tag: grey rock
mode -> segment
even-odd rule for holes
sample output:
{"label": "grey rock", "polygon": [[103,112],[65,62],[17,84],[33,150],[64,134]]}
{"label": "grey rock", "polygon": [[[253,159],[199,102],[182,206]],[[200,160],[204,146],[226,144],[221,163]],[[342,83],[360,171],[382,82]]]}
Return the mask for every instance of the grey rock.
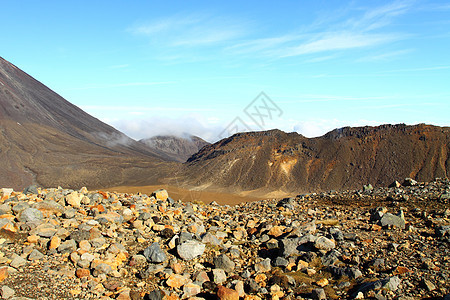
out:
{"label": "grey rock", "polygon": [[222,254],[213,258],[213,263],[215,267],[216,268],[225,270],[225,271],[229,272],[233,271],[235,267],[235,263],[226,255],[224,254]]}
{"label": "grey rock", "polygon": [[191,260],[203,254],[205,250],[205,244],[202,243],[194,240],[190,240],[183,243],[177,246],[177,252],[180,257],[184,260]]}
{"label": "grey rock", "polygon": [[152,300],[162,300],[162,293],[160,289],[156,289],[152,291],[146,295],[145,299]]}
{"label": "grey rock", "polygon": [[14,290],[9,287],[5,285],[1,287],[1,293],[2,299],[10,299],[14,296],[15,292]]}
{"label": "grey rock", "polygon": [[282,257],[277,257],[275,261],[275,266],[280,267],[286,267],[289,263],[290,262],[286,259]]}
{"label": "grey rock", "polygon": [[328,251],[335,248],[336,246],[334,241],[327,238],[323,236],[322,236],[318,238],[317,239],[314,244],[315,247],[320,250],[324,250]]}
{"label": "grey rock", "polygon": [[101,274],[105,274],[107,275],[112,272],[112,267],[105,263],[99,263],[95,268],[93,274],[95,276],[97,276]]}
{"label": "grey rock", "polygon": [[10,209],[16,214],[18,214],[25,210],[25,209],[30,208],[30,205],[26,202],[19,202],[19,203],[15,205]]}
{"label": "grey rock", "polygon": [[450,192],[446,191],[448,192],[444,193],[440,196],[440,199],[441,201],[446,200],[450,200]]}
{"label": "grey rock", "polygon": [[202,242],[206,244],[209,244],[215,246],[219,246],[221,243],[219,239],[214,235],[208,232],[208,233],[203,234],[202,238]]}
{"label": "grey rock", "polygon": [[250,294],[254,294],[258,292],[261,287],[259,285],[252,277],[245,282],[245,288],[246,292]]}
{"label": "grey rock", "polygon": [[67,219],[71,219],[75,217],[77,212],[77,210],[73,208],[68,208],[64,210],[64,217]]}
{"label": "grey rock", "polygon": [[29,254],[28,259],[28,260],[32,261],[35,260],[39,260],[43,258],[45,256],[42,253],[35,249]]}
{"label": "grey rock", "polygon": [[331,227],[333,228],[330,228],[330,233],[335,241],[340,241],[338,242],[344,241],[344,236],[341,230],[335,227]]}
{"label": "grey rock", "polygon": [[192,234],[188,232],[187,232],[184,231],[179,234],[179,238],[178,243],[181,244],[187,241],[189,241],[193,239]]}
{"label": "grey rock", "polygon": [[387,279],[383,280],[382,281],[382,289],[385,289],[391,291],[396,291],[398,288],[401,282],[400,278],[396,276],[394,276]]}
{"label": "grey rock", "polygon": [[225,271],[222,269],[214,269],[212,270],[213,274],[213,279],[214,283],[219,284],[220,284],[226,281],[227,279],[227,277]]}
{"label": "grey rock", "polygon": [[313,289],[311,294],[311,298],[315,300],[325,300],[327,299],[326,294],[324,290],[325,289],[319,288],[315,288],[317,289]]}
{"label": "grey rock", "polygon": [[75,241],[76,240],[70,239],[66,241],[61,243],[58,248],[57,247],[58,252],[63,253],[70,253],[76,250],[77,249],[77,245]]}
{"label": "grey rock", "polygon": [[388,278],[372,282],[365,283],[360,286],[357,290],[354,295],[355,295],[359,292],[365,293],[365,292],[373,290],[379,290],[381,289],[391,291],[396,291],[400,285],[401,281],[397,276],[393,276]]}
{"label": "grey rock", "polygon": [[390,213],[385,213],[380,220],[381,226],[385,227],[386,226],[395,226],[399,228],[404,229],[405,227],[405,222],[402,211],[399,216],[394,215]]}
{"label": "grey rock", "polygon": [[334,264],[339,261],[339,258],[341,255],[342,254],[335,250],[329,252],[321,258],[322,264],[325,266],[329,266]]}
{"label": "grey rock", "polygon": [[350,277],[356,279],[357,279],[363,276],[362,272],[359,269],[355,268],[349,268],[347,272],[349,276]]}
{"label": "grey rock", "polygon": [[27,187],[23,190],[23,194],[39,194],[38,189],[36,185],[31,185]]}
{"label": "grey rock", "polygon": [[166,254],[164,252],[160,247],[159,243],[155,242],[152,244],[144,250],[144,255],[150,263],[160,263],[164,262],[167,258]]}
{"label": "grey rock", "polygon": [[33,208],[25,208],[20,214],[18,218],[19,221],[25,223],[34,222],[38,222],[42,221],[44,217],[42,213],[42,212],[37,209]]}
{"label": "grey rock", "polygon": [[294,204],[295,198],[291,198],[293,197],[289,198],[285,198],[281,200],[277,203],[277,207],[281,207],[291,210],[295,209],[294,208]]}
{"label": "grey rock", "polygon": [[271,262],[270,258],[267,258],[262,261],[258,263],[256,263],[254,267],[256,272],[259,273],[269,272],[271,269]]}
{"label": "grey rock", "polygon": [[150,264],[146,270],[147,278],[149,274],[154,274],[160,272],[164,270],[164,265],[158,264]]}
{"label": "grey rock", "polygon": [[89,240],[90,238],[90,232],[86,230],[75,230],[70,234],[70,238],[78,243],[83,240]]}
{"label": "grey rock", "polygon": [[297,248],[299,245],[299,238],[286,238],[288,239],[284,239],[280,242],[282,243],[283,255],[285,257],[287,257],[298,254],[299,252]]}
{"label": "grey rock", "polygon": [[28,262],[25,259],[20,256],[16,254],[13,254],[11,258],[12,258],[12,260],[10,264],[10,266],[14,268],[18,268],[25,265]]}

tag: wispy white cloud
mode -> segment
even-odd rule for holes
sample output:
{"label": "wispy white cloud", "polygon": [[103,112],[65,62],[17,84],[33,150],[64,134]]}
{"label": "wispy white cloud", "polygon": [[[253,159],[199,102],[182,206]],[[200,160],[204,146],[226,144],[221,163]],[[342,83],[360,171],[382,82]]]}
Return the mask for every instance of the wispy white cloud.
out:
{"label": "wispy white cloud", "polygon": [[353,28],[354,30],[365,31],[370,31],[382,28],[390,24],[394,18],[404,14],[413,9],[416,1],[412,0],[395,1],[386,5],[374,8],[363,10],[365,11],[363,15],[359,17],[349,19],[348,21],[343,24],[344,27]]}
{"label": "wispy white cloud", "polygon": [[286,49],[281,53],[281,57],[286,57],[330,51],[342,50],[359,48],[373,46],[389,42],[398,39],[397,36],[390,34],[366,34],[351,32],[342,32],[338,33],[329,33],[322,37],[306,42],[294,47],[290,47]]}
{"label": "wispy white cloud", "polygon": [[406,50],[401,50],[388,52],[379,54],[376,54],[360,58],[356,61],[363,62],[370,62],[387,61],[391,60],[400,56],[403,56],[410,53],[414,51],[415,50],[409,49],[404,49]]}
{"label": "wispy white cloud", "polygon": [[[240,42],[226,48],[226,50],[234,54],[246,54],[277,58],[281,58],[310,55],[319,53],[330,52],[335,53],[339,51],[373,47],[394,42],[409,37],[406,33],[390,32],[384,29],[391,24],[395,18],[407,13],[413,6],[414,1],[397,1],[390,4],[374,8],[360,8],[360,13],[356,16],[348,17],[351,12],[354,14],[353,9],[348,8],[347,12],[343,11],[339,14],[339,19],[333,18],[329,21],[325,18],[321,20],[316,21],[314,26],[309,26],[305,28],[298,28],[297,33],[281,34],[283,35],[248,40]],[[332,55],[322,56],[326,59],[332,59]]]}
{"label": "wispy white cloud", "polygon": [[182,16],[178,15],[131,27],[128,31],[134,34],[146,36],[152,40],[165,46],[174,47],[182,46],[186,47],[214,45],[235,39],[245,34],[247,30],[244,22],[230,18],[216,17],[206,14],[194,14]]}
{"label": "wispy white cloud", "polygon": [[329,119],[325,119],[315,118],[310,120],[292,122],[294,123],[293,130],[298,133],[310,138],[315,137],[321,136],[337,128],[340,128],[348,126],[354,127],[363,126],[374,126],[381,125],[383,122],[372,120],[361,119],[355,120]]}

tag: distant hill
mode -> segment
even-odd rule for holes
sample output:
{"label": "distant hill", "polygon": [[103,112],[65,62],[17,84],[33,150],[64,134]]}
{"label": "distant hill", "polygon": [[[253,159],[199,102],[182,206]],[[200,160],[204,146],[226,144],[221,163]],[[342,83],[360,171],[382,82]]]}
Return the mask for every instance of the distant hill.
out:
{"label": "distant hill", "polygon": [[0,58],[0,162],[1,166],[0,179],[1,186],[20,188],[36,182],[48,186],[80,186],[84,185],[93,187],[113,185],[133,182],[134,178],[141,176],[150,181],[156,172],[150,172],[148,168],[155,168],[169,158],[164,153],[153,150],[133,140],[117,130],[93,117],[69,102],[3,58]]}
{"label": "distant hill", "polygon": [[296,133],[287,133],[277,130],[261,132],[239,133],[204,148],[189,159],[184,166],[184,176],[186,185],[237,191],[263,190],[267,191],[280,190],[295,192],[308,192],[321,190],[361,188],[363,184],[381,185],[385,186],[396,180],[401,180],[406,177],[411,177],[421,181],[428,181],[438,177],[448,177],[450,170],[450,128],[420,124],[413,126],[399,124],[374,127],[343,128],[334,130],[320,137],[314,138],[307,138]]}
{"label": "distant hill", "polygon": [[172,135],[164,136],[156,136],[146,139],[139,140],[140,142],[157,152],[163,153],[170,158],[175,161],[181,162],[185,162],[188,158],[199,151],[203,147],[210,144],[199,137],[187,134],[183,137],[171,136]]}

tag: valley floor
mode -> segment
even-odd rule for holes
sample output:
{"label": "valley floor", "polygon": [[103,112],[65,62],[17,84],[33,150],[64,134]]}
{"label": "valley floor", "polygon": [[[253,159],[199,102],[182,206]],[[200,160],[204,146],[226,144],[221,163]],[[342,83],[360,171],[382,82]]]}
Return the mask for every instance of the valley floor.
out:
{"label": "valley floor", "polygon": [[171,199],[166,190],[155,191],[158,187],[149,187],[138,194],[130,187],[117,188],[115,192],[79,190],[30,188],[24,193],[3,189],[0,208],[0,293],[3,299],[190,299],[194,300],[209,299],[231,300],[288,299],[450,299],[450,182],[445,178],[428,183],[409,181],[395,187],[301,195],[291,198],[253,201],[232,205],[204,204],[197,200],[221,200],[214,194],[191,195],[178,202],[180,190],[169,188]]}

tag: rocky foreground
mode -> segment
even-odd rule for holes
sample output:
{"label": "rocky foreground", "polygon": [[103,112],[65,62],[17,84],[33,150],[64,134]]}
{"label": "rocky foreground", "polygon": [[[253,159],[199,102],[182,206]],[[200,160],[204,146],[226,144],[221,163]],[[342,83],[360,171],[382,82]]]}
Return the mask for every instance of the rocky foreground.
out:
{"label": "rocky foreground", "polygon": [[429,184],[406,180],[403,184],[395,183],[390,188],[374,188],[368,184],[363,190],[302,195],[292,198],[244,203],[232,207],[214,204],[186,203],[172,200],[164,189],[150,195],[81,190],[28,188],[22,193],[3,188],[0,206],[0,292],[3,299],[196,299],[415,299],[450,299],[450,183],[448,179],[437,179]]}

